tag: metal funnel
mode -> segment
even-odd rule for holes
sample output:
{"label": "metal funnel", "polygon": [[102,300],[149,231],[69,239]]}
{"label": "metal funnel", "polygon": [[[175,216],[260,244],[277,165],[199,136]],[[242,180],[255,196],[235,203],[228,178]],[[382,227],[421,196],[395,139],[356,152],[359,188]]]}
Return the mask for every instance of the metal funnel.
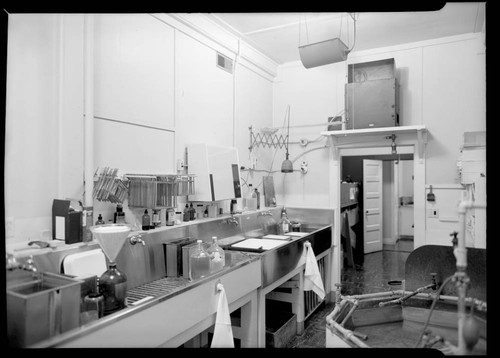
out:
{"label": "metal funnel", "polygon": [[111,262],[116,262],[117,255],[122,248],[131,230],[131,226],[124,224],[106,224],[102,225],[92,226],[89,230],[92,232],[93,236],[98,242],[106,255]]}

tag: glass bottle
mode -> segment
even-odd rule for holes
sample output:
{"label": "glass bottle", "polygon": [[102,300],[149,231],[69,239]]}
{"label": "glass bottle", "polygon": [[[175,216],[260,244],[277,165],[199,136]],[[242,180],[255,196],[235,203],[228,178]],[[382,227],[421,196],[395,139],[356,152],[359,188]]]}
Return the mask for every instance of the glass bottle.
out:
{"label": "glass bottle", "polygon": [[99,289],[104,298],[104,315],[108,315],[125,307],[125,303],[127,290],[127,278],[124,272],[117,269],[115,262],[110,262],[108,270],[101,275],[99,279]]}
{"label": "glass bottle", "polygon": [[207,251],[210,256],[210,272],[215,272],[219,271],[223,269],[225,264],[225,253],[223,249],[219,246],[217,237],[213,235],[212,239],[212,243],[211,245],[207,250]]}
{"label": "glass bottle", "polygon": [[101,214],[98,215],[98,219],[95,224],[96,225],[101,225],[105,224],[105,221],[103,219]]}
{"label": "glass bottle", "polygon": [[190,212],[190,216],[189,220],[191,221],[196,219],[196,212],[195,208],[194,208],[192,203],[190,203],[189,212]]}
{"label": "glass bottle", "polygon": [[183,213],[183,220],[184,222],[188,222],[190,219],[190,213],[188,204],[186,202],[185,207]]}
{"label": "glass bottle", "polygon": [[202,240],[197,240],[198,245],[196,249],[190,256],[189,263],[189,276],[190,280],[195,280],[206,276],[210,274],[210,257],[206,250],[204,249]]}
{"label": "glass bottle", "polygon": [[123,212],[123,208],[122,204],[117,204],[116,211],[114,214],[114,223],[125,223],[125,212]]}
{"label": "glass bottle", "polygon": [[254,191],[256,195],[257,201],[257,207],[255,208],[260,209],[260,193],[256,187],[254,190]]}
{"label": "glass bottle", "polygon": [[147,209],[146,208],[142,217],[142,230],[148,230],[150,229],[150,225],[151,223],[149,214]]}
{"label": "glass bottle", "polygon": [[175,223],[175,212],[173,208],[172,207],[168,207],[166,213],[166,225],[169,226],[173,226]]}
{"label": "glass bottle", "polygon": [[289,232],[290,230],[290,221],[287,216],[286,210],[284,207],[282,210],[281,216],[278,227],[278,234],[283,235]]}
{"label": "glass bottle", "polygon": [[158,227],[160,227],[161,223],[160,214],[158,209],[153,209],[152,223],[155,228]]}

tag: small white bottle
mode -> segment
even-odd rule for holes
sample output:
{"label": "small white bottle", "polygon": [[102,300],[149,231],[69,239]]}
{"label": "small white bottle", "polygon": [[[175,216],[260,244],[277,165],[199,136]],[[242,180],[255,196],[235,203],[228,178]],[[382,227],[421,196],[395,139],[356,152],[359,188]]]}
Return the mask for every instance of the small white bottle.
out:
{"label": "small white bottle", "polygon": [[207,251],[210,256],[210,272],[215,272],[219,271],[223,269],[225,264],[225,253],[223,249],[219,246],[217,237],[213,235],[212,239],[212,243],[211,245],[207,250]]}

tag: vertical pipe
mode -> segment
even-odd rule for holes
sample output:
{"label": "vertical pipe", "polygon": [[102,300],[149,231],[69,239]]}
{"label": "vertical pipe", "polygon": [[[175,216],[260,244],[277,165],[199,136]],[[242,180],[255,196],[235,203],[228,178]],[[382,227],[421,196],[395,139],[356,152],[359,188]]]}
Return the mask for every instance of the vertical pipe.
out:
{"label": "vertical pipe", "polygon": [[93,80],[94,76],[94,57],[93,50],[94,26],[93,15],[84,15],[84,106],[84,190],[84,207],[85,219],[84,241],[90,241],[91,237],[89,238],[90,233],[88,229],[92,225],[93,211],[93,176],[94,172],[93,151],[93,131],[94,109],[94,95],[93,90],[94,84]]}
{"label": "vertical pipe", "polygon": [[466,292],[468,279],[465,271],[467,266],[466,234],[466,213],[473,208],[486,208],[486,204],[476,204],[472,201],[462,201],[458,207],[460,231],[458,237],[458,243],[457,248],[453,251],[456,258],[457,276],[459,280],[457,284],[457,290],[458,300],[457,305],[458,327],[458,346],[459,354],[466,354],[466,350],[465,341],[463,335],[463,328],[466,316],[465,307]]}

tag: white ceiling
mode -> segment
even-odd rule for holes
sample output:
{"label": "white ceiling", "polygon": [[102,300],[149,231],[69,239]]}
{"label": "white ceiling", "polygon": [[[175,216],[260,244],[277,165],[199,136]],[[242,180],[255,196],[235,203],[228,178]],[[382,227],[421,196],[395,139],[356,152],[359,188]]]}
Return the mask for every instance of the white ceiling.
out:
{"label": "white ceiling", "polygon": [[[215,21],[233,33],[239,36],[279,64],[287,62],[300,60],[298,45],[304,45],[338,37],[350,48],[354,46],[353,51],[358,51],[450,36],[485,31],[485,2],[461,2],[457,3],[448,3],[441,9],[437,11],[371,12],[342,13],[330,12],[311,12],[303,13],[282,12],[266,13],[262,12],[250,13],[213,13],[208,15]],[[354,39],[354,23],[356,27],[356,35]]]}

